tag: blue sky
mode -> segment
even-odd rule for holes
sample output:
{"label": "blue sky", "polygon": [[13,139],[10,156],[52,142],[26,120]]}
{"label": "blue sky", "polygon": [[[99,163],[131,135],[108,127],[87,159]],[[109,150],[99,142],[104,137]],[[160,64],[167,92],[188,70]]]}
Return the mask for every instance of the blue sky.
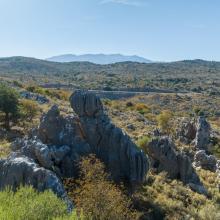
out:
{"label": "blue sky", "polygon": [[203,59],[220,61],[220,0],[0,0],[0,57],[20,55],[40,58],[44,58],[56,55],[68,53],[80,54],[89,53],[120,53],[130,55],[136,54],[152,60],[161,61],[167,61],[199,58]]}

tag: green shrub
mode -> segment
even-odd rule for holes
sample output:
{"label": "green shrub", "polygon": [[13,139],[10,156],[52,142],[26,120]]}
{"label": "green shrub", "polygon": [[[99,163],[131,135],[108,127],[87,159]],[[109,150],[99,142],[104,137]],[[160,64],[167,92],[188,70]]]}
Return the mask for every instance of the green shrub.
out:
{"label": "green shrub", "polygon": [[22,82],[21,84],[19,81],[14,80],[13,83],[14,86],[21,88],[23,88]]}
{"label": "green shrub", "polygon": [[90,218],[86,218],[81,211],[80,215],[79,213],[78,215],[76,211],[73,211],[71,214],[59,217],[56,217],[52,219],[55,220],[93,220]]}
{"label": "green shrub", "polygon": [[151,112],[151,109],[143,103],[138,103],[135,105],[135,109],[141,114],[143,114]]}
{"label": "green shrub", "polygon": [[56,89],[46,89],[38,86],[32,85],[34,86],[30,86],[26,87],[26,90],[30,92],[37,93],[45,96],[49,96],[51,98],[56,98],[62,100],[68,101],[68,100],[70,96],[70,92],[64,90]]}
{"label": "green shrub", "polygon": [[46,94],[45,93],[43,88],[36,85],[31,85],[27,87],[26,86],[26,90],[30,92],[42,94]]}
{"label": "green shrub", "polygon": [[[151,208],[157,213],[159,209],[164,218],[161,218],[166,220],[175,219],[183,219],[214,220],[218,220],[220,214],[218,201],[213,197],[218,195],[218,191],[213,191],[212,197],[209,199],[203,195],[197,193],[192,191],[188,187],[184,186],[182,182],[175,180],[170,180],[167,176],[165,172],[161,172],[161,173],[157,175],[150,173],[148,175],[148,183],[142,189],[138,198],[139,202],[147,201],[146,204],[147,205],[151,204]],[[207,184],[205,184],[206,188],[212,184],[212,187],[216,187],[214,181],[214,173],[213,176],[210,180],[207,180]],[[208,175],[212,172],[209,172],[205,174],[207,179]]]}
{"label": "green shrub", "polygon": [[32,120],[37,114],[40,110],[36,102],[31,100],[24,99],[20,101],[20,113],[21,117],[29,121],[33,121]]}
{"label": "green shrub", "polygon": [[51,89],[49,90],[48,88],[46,91],[45,89],[45,94],[52,98],[56,98],[62,100],[68,101],[70,96],[70,92],[63,90]]}
{"label": "green shrub", "polygon": [[146,154],[147,152],[147,146],[150,141],[151,141],[151,137],[149,136],[145,136],[141,137],[139,140],[138,138],[137,144]]}
{"label": "green shrub", "polygon": [[0,111],[2,111],[5,115],[5,126],[8,131],[10,128],[10,120],[15,117],[17,116],[18,110],[18,93],[13,89],[6,86],[7,85],[0,84]]}
{"label": "green shrub", "polygon": [[0,192],[0,219],[3,220],[44,220],[57,219],[62,220],[60,219],[67,220],[77,220],[78,218],[74,212],[70,215],[67,214],[66,204],[50,191],[46,191],[42,193],[38,192],[31,187],[20,187],[15,193],[9,189],[3,190],[5,191]]}
{"label": "green shrub", "polygon": [[219,204],[215,205],[211,204],[210,204],[203,206],[199,211],[198,216],[199,214],[199,219],[204,220],[219,220],[220,218],[220,206]]}
{"label": "green shrub", "polygon": [[194,112],[196,116],[204,116],[205,115],[204,111],[200,108],[198,107],[194,107],[193,109],[193,113]]}
{"label": "green shrub", "polygon": [[10,145],[12,144],[5,139],[2,140],[0,140],[0,158],[5,158],[9,155],[11,150],[10,149]]}
{"label": "green shrub", "polygon": [[166,133],[170,133],[172,128],[171,124],[171,120],[173,116],[172,112],[169,111],[169,110],[165,110],[161,112],[157,117],[157,121],[158,125],[162,131]]}

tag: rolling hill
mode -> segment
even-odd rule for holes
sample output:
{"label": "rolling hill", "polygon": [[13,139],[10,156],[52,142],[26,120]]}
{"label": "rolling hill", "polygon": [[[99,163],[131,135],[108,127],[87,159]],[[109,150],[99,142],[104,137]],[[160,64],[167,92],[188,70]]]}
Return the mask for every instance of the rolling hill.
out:
{"label": "rolling hill", "polygon": [[96,64],[88,62],[72,62],[64,63],[54,62],[25,57],[0,58],[0,77],[18,79],[23,82],[30,82],[40,84],[61,84],[70,85],[73,87],[89,89],[101,89],[105,88],[112,89],[143,89],[151,87],[155,88],[170,89],[177,91],[215,91],[213,92],[220,91],[220,62],[216,62],[200,60],[189,60],[166,63],[149,63],[123,62],[105,65]]}

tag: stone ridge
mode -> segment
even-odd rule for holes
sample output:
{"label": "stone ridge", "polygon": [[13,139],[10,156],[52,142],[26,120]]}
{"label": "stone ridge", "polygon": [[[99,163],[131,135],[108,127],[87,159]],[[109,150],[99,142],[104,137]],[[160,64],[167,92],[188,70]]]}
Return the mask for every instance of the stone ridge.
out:
{"label": "stone ridge", "polygon": [[166,136],[161,136],[163,137],[156,138],[151,141],[148,145],[148,153],[151,159],[151,163],[152,167],[156,169],[158,172],[165,171],[166,171],[170,178],[180,179],[183,183],[189,185],[190,188],[195,191],[199,193],[207,195],[207,191],[201,182],[195,170],[192,165],[192,163],[190,159],[186,154],[182,152],[178,152],[175,145],[172,140],[168,137]]}

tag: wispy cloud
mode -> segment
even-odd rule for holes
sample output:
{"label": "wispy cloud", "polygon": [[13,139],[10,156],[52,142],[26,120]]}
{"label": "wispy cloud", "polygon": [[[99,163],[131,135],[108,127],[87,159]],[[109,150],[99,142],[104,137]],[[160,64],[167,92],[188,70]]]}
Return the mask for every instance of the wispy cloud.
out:
{"label": "wispy cloud", "polygon": [[102,4],[113,3],[125,5],[132,6],[137,6],[135,7],[143,6],[144,4],[143,0],[102,0],[100,3]]}

